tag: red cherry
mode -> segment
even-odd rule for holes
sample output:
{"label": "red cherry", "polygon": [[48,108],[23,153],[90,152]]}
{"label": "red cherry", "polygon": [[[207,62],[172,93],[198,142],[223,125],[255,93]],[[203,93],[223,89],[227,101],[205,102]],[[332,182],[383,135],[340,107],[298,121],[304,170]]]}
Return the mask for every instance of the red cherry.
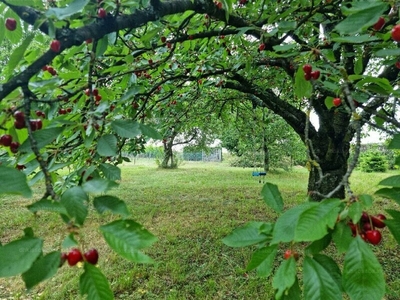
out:
{"label": "red cherry", "polygon": [[161,42],[164,43],[166,42],[166,37],[164,36],[161,37]]}
{"label": "red cherry", "polygon": [[75,265],[79,262],[83,260],[83,257],[80,251],[81,250],[74,248],[76,249],[73,249],[69,252],[67,257],[68,263],[70,266],[74,266]]}
{"label": "red cherry", "polygon": [[400,69],[400,61],[397,61],[395,64],[396,68]]}
{"label": "red cherry", "polygon": [[61,44],[60,41],[56,40],[53,40],[50,45],[50,48],[52,51],[57,53],[60,52],[61,48]]}
{"label": "red cherry", "polygon": [[24,122],[25,122],[25,117],[24,112],[20,111],[19,112],[18,110],[14,112],[14,117],[17,121]]}
{"label": "red cherry", "polygon": [[95,98],[96,102],[100,101],[102,98],[102,96],[100,95],[96,95]]}
{"label": "red cherry", "polygon": [[363,229],[365,232],[368,231],[373,230],[373,229],[370,223],[368,222],[363,224]]}
{"label": "red cherry", "polygon": [[25,165],[17,164],[16,166],[16,170],[17,169],[21,171],[25,169],[27,167]]}
{"label": "red cherry", "polygon": [[386,218],[384,215],[380,214],[376,216],[371,216],[371,220],[373,225],[378,228],[383,228],[387,225],[383,222]]}
{"label": "red cherry", "polygon": [[72,108],[70,107],[69,106],[66,110],[67,114],[68,113],[72,112]]}
{"label": "red cherry", "polygon": [[94,265],[97,264],[99,256],[98,253],[99,252],[95,249],[91,249],[84,253],[84,257],[87,262]]}
{"label": "red cherry", "polygon": [[305,64],[302,69],[303,69],[304,73],[306,74],[310,74],[312,70],[312,66],[308,64]]}
{"label": "red cherry", "polygon": [[258,49],[259,51],[263,51],[264,50],[266,45],[263,43],[259,45]]}
{"label": "red cherry", "polygon": [[29,123],[30,123],[30,127],[32,131],[36,131],[37,129],[37,125],[35,120],[30,120]]}
{"label": "red cherry", "polygon": [[13,18],[7,18],[5,22],[5,27],[10,31],[14,31],[16,28],[17,27],[17,23],[15,19]]}
{"label": "red cherry", "polygon": [[307,81],[311,80],[311,73],[305,73],[304,76],[305,80]]}
{"label": "red cherry", "polygon": [[218,9],[222,9],[222,5],[223,6],[221,2],[214,2]]}
{"label": "red cherry", "polygon": [[333,100],[333,104],[336,108],[337,107],[341,105],[341,99],[339,98],[334,98]]}
{"label": "red cherry", "polygon": [[295,251],[293,251],[289,249],[285,251],[284,255],[284,259],[286,259],[286,260],[290,258],[290,257],[294,257],[296,261],[299,257],[299,256],[297,252]]}
{"label": "red cherry", "polygon": [[369,222],[369,216],[367,212],[363,211],[361,217],[361,221],[365,222]]}
{"label": "red cherry", "polygon": [[380,17],[377,22],[373,25],[373,29],[376,31],[380,31],[383,27],[385,24],[385,19],[382,17]]}
{"label": "red cherry", "polygon": [[111,113],[115,108],[115,105],[113,104],[110,105],[110,109]]}
{"label": "red cherry", "polygon": [[11,145],[12,140],[12,136],[7,134],[5,134],[0,137],[0,145],[7,146],[7,147]]}
{"label": "red cherry", "polygon": [[168,42],[169,43],[166,43],[167,48],[171,49],[172,48],[172,44]]}
{"label": "red cherry", "polygon": [[94,96],[100,95],[99,94],[99,92],[97,88],[95,88],[95,90],[94,88],[92,92]]}
{"label": "red cherry", "polygon": [[149,59],[148,62],[150,65],[153,64],[153,60]]}
{"label": "red cherry", "polygon": [[14,123],[14,127],[17,129],[21,129],[25,128],[25,122],[22,122],[18,120],[17,119]]}
{"label": "red cherry", "polygon": [[60,115],[63,115],[67,113],[66,109],[62,108],[60,108],[58,112],[59,112]]}
{"label": "red cherry", "polygon": [[36,121],[35,119],[36,125],[37,130],[38,130],[42,129],[43,125],[43,123],[41,119],[37,119]]}
{"label": "red cherry", "polygon": [[132,106],[134,109],[138,109],[139,108],[139,104],[137,102],[133,102],[132,105]]}
{"label": "red cherry", "polygon": [[93,42],[93,40],[94,39],[90,38],[85,41],[87,45],[88,44],[89,44]]}
{"label": "red cherry", "polygon": [[11,142],[10,147],[10,151],[13,153],[17,153],[18,151],[18,149],[20,145],[18,142]]}
{"label": "red cherry", "polygon": [[106,10],[103,8],[99,8],[98,11],[98,17],[101,18],[106,18],[107,14]]}
{"label": "red cherry", "polygon": [[393,26],[391,33],[391,36],[394,41],[399,42],[400,40],[400,24]]}
{"label": "red cherry", "polygon": [[312,79],[317,80],[320,76],[320,71],[318,70],[316,70],[310,73]]}
{"label": "red cherry", "polygon": [[47,70],[50,74],[54,76],[58,74],[57,73],[55,69],[53,67],[49,66],[47,69]]}
{"label": "red cherry", "polygon": [[382,240],[382,236],[380,232],[381,231],[375,230],[370,230],[365,233],[366,240],[372,244],[374,245],[378,245],[381,241]]}
{"label": "red cherry", "polygon": [[49,66],[46,65],[42,67],[42,71],[47,71]]}

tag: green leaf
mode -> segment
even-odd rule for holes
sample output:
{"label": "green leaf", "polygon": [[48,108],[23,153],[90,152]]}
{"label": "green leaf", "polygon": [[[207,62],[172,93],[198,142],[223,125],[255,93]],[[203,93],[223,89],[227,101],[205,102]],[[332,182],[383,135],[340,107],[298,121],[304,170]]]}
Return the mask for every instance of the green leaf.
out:
{"label": "green leaf", "polygon": [[272,284],[273,288],[277,290],[276,295],[276,299],[280,299],[285,292],[286,291],[295,283],[296,279],[296,263],[294,257],[290,257],[289,259],[283,261],[279,267],[275,275],[274,274],[273,282]]}
{"label": "green leaf", "polygon": [[346,224],[344,222],[341,222],[337,223],[334,229],[332,236],[334,242],[339,253],[343,253],[346,252],[354,238],[352,237],[352,233],[350,227]]}
{"label": "green leaf", "polygon": [[344,34],[352,34],[360,32],[364,28],[366,28],[375,24],[379,17],[385,12],[388,7],[387,3],[377,2],[372,2],[374,3],[368,2],[370,3],[365,3],[365,8],[354,13],[350,15],[345,19],[338,24],[337,24],[335,28],[339,33]]}
{"label": "green leaf", "polygon": [[30,289],[41,282],[55,275],[59,267],[60,263],[61,254],[58,250],[53,252],[51,252],[35,261],[29,270],[22,274],[22,278],[24,281],[27,289]]}
{"label": "green leaf", "polygon": [[283,201],[277,185],[270,183],[267,182],[263,187],[261,193],[262,196],[266,204],[270,207],[277,212],[282,212],[283,208]]}
{"label": "green leaf", "polygon": [[260,232],[260,227],[265,223],[261,222],[248,222],[245,226],[234,229],[229,235],[222,239],[222,242],[228,246],[233,247],[244,247],[268,241],[269,237],[264,233]]}
{"label": "green leaf", "polygon": [[150,258],[138,251],[144,248],[151,246],[158,239],[139,224],[131,220],[118,220],[111,223],[101,226],[100,229],[106,241],[114,251],[123,257],[133,262],[142,263],[149,263],[154,262]]}
{"label": "green leaf", "polygon": [[83,190],[87,193],[90,193],[97,194],[106,192],[113,188],[119,186],[116,182],[108,180],[109,179],[100,178],[96,178],[85,182],[82,186]]}
{"label": "green leaf", "polygon": [[387,209],[386,212],[388,212],[393,219],[387,219],[386,218],[385,223],[389,229],[395,239],[400,246],[400,212],[395,210],[389,209]]}
{"label": "green leaf", "polygon": [[311,83],[304,78],[304,72],[300,66],[296,73],[295,80],[295,84],[294,91],[296,96],[301,99],[304,98],[310,98],[312,93],[312,87]]}
{"label": "green leaf", "polygon": [[396,57],[400,55],[400,48],[397,48],[393,49],[382,49],[375,52],[374,55],[378,57],[385,57],[385,58],[389,56],[396,56]]}
{"label": "green leaf", "polygon": [[0,194],[16,194],[21,195],[24,197],[32,197],[32,192],[30,188],[27,183],[27,178],[24,173],[13,168],[5,167],[0,165]]}
{"label": "green leaf", "polygon": [[141,134],[140,125],[140,124],[134,121],[130,120],[113,120],[111,124],[112,129],[121,137],[128,138],[134,138],[139,135]]}
{"label": "green leaf", "polygon": [[153,128],[149,126],[144,124],[140,124],[140,129],[143,135],[144,135],[153,139],[157,140],[161,140],[163,138],[161,134]]}
{"label": "green leaf", "polygon": [[383,299],[385,292],[385,283],[384,274],[381,266],[375,255],[367,244],[362,240],[360,236],[356,236],[350,246],[345,257],[343,270],[342,283],[344,290],[349,296],[352,299],[358,300],[371,299]]}
{"label": "green leaf", "polygon": [[391,176],[387,178],[386,178],[379,182],[379,185],[390,186],[399,188],[400,186],[400,175],[393,175],[395,176]]}
{"label": "green leaf", "polygon": [[348,215],[353,222],[353,223],[357,223],[360,219],[362,214],[363,209],[364,209],[363,205],[359,202],[353,202],[350,206],[348,211]]}
{"label": "green leaf", "polygon": [[[42,149],[42,148],[56,140],[59,135],[63,132],[64,128],[65,127],[50,127],[52,128],[47,128],[33,132],[33,137],[36,142],[36,145],[38,149]],[[23,152],[27,152],[31,150],[31,144],[29,139],[28,139],[20,146],[19,150]]]}
{"label": "green leaf", "polygon": [[382,188],[375,192],[376,196],[377,195],[391,199],[398,203],[400,206],[400,188]]}
{"label": "green leaf", "polygon": [[276,222],[273,231],[273,235],[272,239],[271,244],[276,244],[280,242],[290,242],[294,240],[296,227],[301,213],[311,207],[318,205],[317,203],[307,202],[309,203],[304,203],[294,207],[290,209],[280,216]]}
{"label": "green leaf", "polygon": [[108,134],[100,137],[97,144],[97,151],[99,155],[104,156],[110,156],[112,157],[117,155],[117,138],[114,136],[116,135]]}
{"label": "green leaf", "polygon": [[98,40],[96,50],[96,57],[99,57],[103,55],[107,49],[108,48],[108,44],[109,40],[107,34],[100,39]]}
{"label": "green leaf", "polygon": [[360,44],[363,43],[367,42],[371,42],[379,40],[379,38],[374,36],[371,36],[371,34],[363,34],[365,35],[352,36],[340,37],[342,36],[332,38],[332,41],[340,43]]}
{"label": "green leaf", "polygon": [[106,178],[113,181],[116,180],[121,180],[121,169],[114,165],[105,163],[101,163],[99,166],[99,168],[103,173]]}
{"label": "green leaf", "polygon": [[43,241],[37,238],[29,238],[25,237],[18,240],[13,241],[7,244],[0,247],[0,257],[3,259],[0,259],[0,277],[9,277],[17,275],[26,272],[41,253],[42,249]]}
{"label": "green leaf", "polygon": [[332,300],[336,299],[341,300],[342,296],[340,287],[336,283],[336,282],[328,271],[315,260],[307,256],[304,258],[303,269],[304,291],[304,298],[308,300],[333,299]]}
{"label": "green leaf", "polygon": [[15,70],[18,65],[23,59],[24,54],[26,50],[35,36],[35,32],[30,32],[23,40],[23,42],[14,50],[9,58],[9,61],[7,65],[8,71],[9,72],[11,72]]}
{"label": "green leaf", "polygon": [[67,209],[68,215],[74,218],[77,224],[82,225],[87,217],[88,211],[87,205],[88,197],[84,190],[79,186],[75,186],[65,191],[61,198],[61,204]]}
{"label": "green leaf", "polygon": [[400,149],[400,134],[397,134],[393,136],[393,138],[390,142],[388,146],[389,149]]}
{"label": "green leaf", "polygon": [[338,199],[328,199],[319,203],[315,206],[309,208],[302,212],[298,220],[295,232],[295,236],[294,241],[313,241],[318,240],[325,236],[328,232],[328,228],[333,228],[336,222],[339,210],[339,205],[341,205],[341,201]]}
{"label": "green leaf", "polygon": [[26,207],[33,213],[40,211],[45,211],[54,212],[67,215],[68,214],[64,206],[61,205],[60,202],[54,201],[52,200],[42,199]]}
{"label": "green leaf", "polygon": [[76,240],[74,236],[74,233],[70,233],[63,241],[62,244],[62,248],[66,249],[79,246],[78,245],[78,242]]}
{"label": "green leaf", "polygon": [[318,254],[320,252],[330,245],[332,238],[331,234],[329,234],[318,240],[314,241],[306,247],[306,253],[312,255]]}
{"label": "green leaf", "polygon": [[75,0],[71,3],[69,3],[66,7],[60,8],[52,8],[48,9],[45,13],[45,16],[49,18],[54,17],[59,20],[63,20],[77,13],[81,12],[84,8],[89,2],[89,0]]}
{"label": "green leaf", "polygon": [[103,300],[114,299],[114,296],[107,279],[101,271],[97,267],[85,262],[84,265],[84,273],[80,277],[79,285],[80,287],[80,293],[83,297],[83,295],[88,295],[88,299],[95,300]]}
{"label": "green leaf", "polygon": [[313,255],[313,259],[329,273],[331,277],[335,282],[335,283],[342,293],[343,290],[342,285],[342,276],[341,271],[338,265],[334,259],[333,258],[326,255],[321,254]]}
{"label": "green leaf", "polygon": [[268,277],[271,273],[273,265],[274,260],[276,256],[278,246],[276,245],[271,245],[273,246],[264,247],[257,249],[253,254],[250,261],[247,266],[246,270],[249,271],[255,269],[257,269],[257,275],[261,277]]}
{"label": "green leaf", "polygon": [[107,196],[103,196],[95,197],[93,203],[96,210],[101,214],[105,212],[106,211],[110,211],[115,214],[119,214],[125,217],[129,215],[130,215],[129,211],[125,203],[125,202],[114,196],[110,196],[106,195]]}
{"label": "green leaf", "polygon": [[368,208],[372,206],[373,202],[373,199],[371,195],[365,194],[361,194],[363,195],[359,195],[359,201],[363,204],[364,208]]}
{"label": "green leaf", "polygon": [[281,300],[299,300],[303,299],[302,296],[302,292],[300,288],[297,276],[296,275],[295,282],[282,296]]}

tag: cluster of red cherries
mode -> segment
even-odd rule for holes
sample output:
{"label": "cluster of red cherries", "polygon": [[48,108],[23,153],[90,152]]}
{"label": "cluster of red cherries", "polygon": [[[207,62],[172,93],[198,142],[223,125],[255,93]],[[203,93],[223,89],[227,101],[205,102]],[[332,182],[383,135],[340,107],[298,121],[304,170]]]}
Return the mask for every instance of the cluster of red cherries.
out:
{"label": "cluster of red cherries", "polygon": [[359,223],[355,224],[350,221],[348,224],[352,232],[353,236],[360,235],[362,239],[372,244],[373,245],[377,245],[381,242],[382,238],[382,233],[377,229],[381,229],[386,226],[384,222],[386,220],[386,216],[382,214],[373,215],[369,215],[367,212],[363,212]]}
{"label": "cluster of red cherries", "polygon": [[302,69],[303,69],[304,73],[304,77],[306,81],[312,80],[310,79],[317,80],[320,76],[320,71],[318,70],[312,70],[312,66],[309,64],[305,64]]}
{"label": "cluster of red cherries", "polygon": [[61,258],[60,267],[67,261],[70,266],[74,266],[80,262],[85,261],[86,261],[91,264],[96,265],[98,261],[99,255],[97,250],[93,248],[89,250],[83,254],[82,253],[78,248],[73,248],[67,253],[63,253],[61,254]]}

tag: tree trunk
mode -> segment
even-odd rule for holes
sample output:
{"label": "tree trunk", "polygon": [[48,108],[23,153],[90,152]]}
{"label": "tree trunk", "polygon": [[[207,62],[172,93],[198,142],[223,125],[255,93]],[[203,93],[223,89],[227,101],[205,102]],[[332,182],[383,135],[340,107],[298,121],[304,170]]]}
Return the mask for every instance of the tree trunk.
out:
{"label": "tree trunk", "polygon": [[[311,168],[308,183],[308,195],[314,200],[319,201],[325,198],[324,195],[327,195],[340,185],[347,170],[350,151],[350,137],[346,134],[337,134],[332,136],[322,135],[318,135],[312,139],[312,145],[316,157],[310,157],[313,161],[309,164]],[[340,189],[333,194],[331,198],[345,199],[345,187],[342,185]],[[343,133],[345,132],[345,126],[341,126],[342,132]],[[323,176],[321,177],[318,171],[318,166]],[[312,162],[318,162],[317,166]],[[340,131],[334,131],[337,133]]]}

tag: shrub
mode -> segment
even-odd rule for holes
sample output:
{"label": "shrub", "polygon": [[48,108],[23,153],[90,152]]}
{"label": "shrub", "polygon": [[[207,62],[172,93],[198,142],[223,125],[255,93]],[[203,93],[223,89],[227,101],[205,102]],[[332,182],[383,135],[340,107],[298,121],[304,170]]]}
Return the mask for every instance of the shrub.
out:
{"label": "shrub", "polygon": [[359,166],[361,170],[361,171],[368,172],[386,172],[388,168],[388,162],[386,156],[381,153],[380,151],[376,150],[369,150],[361,154],[360,159]]}

